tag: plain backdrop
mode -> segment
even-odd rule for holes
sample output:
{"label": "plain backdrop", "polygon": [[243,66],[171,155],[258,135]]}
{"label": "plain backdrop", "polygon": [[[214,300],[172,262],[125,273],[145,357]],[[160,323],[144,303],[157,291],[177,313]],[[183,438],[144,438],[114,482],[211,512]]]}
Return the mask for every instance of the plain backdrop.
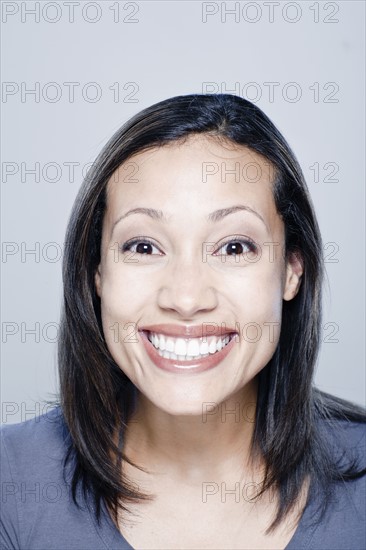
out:
{"label": "plain backdrop", "polygon": [[2,349],[1,385],[2,422],[19,422],[42,412],[42,400],[57,391],[56,344],[62,292],[61,273],[62,245],[70,211],[86,169],[112,134],[134,113],[160,100],[175,95],[208,92],[232,92],[254,101],[273,120],[293,149],[304,172],[315,207],[325,245],[327,280],[324,296],[323,338],[315,382],[321,389],[361,404],[365,404],[364,310],[365,136],[364,1],[332,2],[107,2],[2,2],[2,243],[2,293],[1,297]]}

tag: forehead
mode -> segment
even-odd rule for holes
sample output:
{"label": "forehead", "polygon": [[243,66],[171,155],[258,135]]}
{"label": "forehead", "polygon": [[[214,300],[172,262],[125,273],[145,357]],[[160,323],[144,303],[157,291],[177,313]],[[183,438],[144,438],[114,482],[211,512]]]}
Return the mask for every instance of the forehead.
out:
{"label": "forehead", "polygon": [[259,211],[266,219],[269,225],[278,223],[279,216],[276,211],[272,190],[274,175],[273,166],[263,157],[249,148],[210,136],[192,135],[183,141],[175,142],[135,154],[122,164],[110,179],[107,189],[107,209],[109,216],[113,218],[131,208],[144,207],[163,209],[167,216],[178,217],[188,213],[185,209],[198,213],[210,212],[220,207],[224,208],[241,202]]}
{"label": "forehead", "polygon": [[148,179],[149,184],[162,185],[166,183],[171,187],[179,187],[183,181],[186,189],[190,187],[197,187],[197,180],[209,185],[199,187],[203,190],[221,182],[226,185],[218,186],[227,191],[234,184],[246,185],[247,192],[250,188],[267,186],[271,191],[274,174],[274,168],[267,159],[247,147],[225,140],[206,135],[191,135],[183,141],[179,141],[150,149],[136,154],[120,165],[108,183],[108,194],[122,187],[127,195],[133,195],[134,189],[138,192],[139,186],[131,183],[144,185]]}

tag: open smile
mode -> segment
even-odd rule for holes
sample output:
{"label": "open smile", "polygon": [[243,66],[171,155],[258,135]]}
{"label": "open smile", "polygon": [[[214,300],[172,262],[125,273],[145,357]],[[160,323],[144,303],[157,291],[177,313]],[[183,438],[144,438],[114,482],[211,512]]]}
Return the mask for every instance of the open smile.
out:
{"label": "open smile", "polygon": [[157,367],[163,370],[179,373],[199,373],[217,366],[230,352],[233,347],[235,342],[234,338],[236,333],[229,334],[218,337],[182,339],[168,338],[163,335],[153,333],[148,331],[142,330],[140,332],[144,346],[150,358]]}

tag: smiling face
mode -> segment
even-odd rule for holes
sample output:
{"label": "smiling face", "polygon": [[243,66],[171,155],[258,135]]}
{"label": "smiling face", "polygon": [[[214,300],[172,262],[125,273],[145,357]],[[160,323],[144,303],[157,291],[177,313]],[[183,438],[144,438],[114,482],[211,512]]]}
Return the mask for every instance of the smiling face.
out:
{"label": "smiling face", "polygon": [[[204,403],[220,404],[236,395],[253,394],[256,376],[274,354],[280,334],[283,299],[290,300],[296,295],[300,284],[302,269],[301,260],[293,255],[287,264],[284,258],[284,225],[276,210],[272,192],[273,170],[266,160],[247,148],[205,136],[190,136],[185,142],[172,144],[139,153],[122,164],[107,185],[107,206],[103,225],[101,259],[95,278],[97,292],[100,297],[103,329],[108,348],[115,361],[145,397],[158,408],[170,414],[201,414]],[[158,324],[180,327],[210,325],[238,331],[229,351],[214,367],[202,369],[179,368],[167,370],[156,365],[147,349],[152,344],[144,342],[137,329]],[[158,213],[129,212],[137,208],[154,209]]]}

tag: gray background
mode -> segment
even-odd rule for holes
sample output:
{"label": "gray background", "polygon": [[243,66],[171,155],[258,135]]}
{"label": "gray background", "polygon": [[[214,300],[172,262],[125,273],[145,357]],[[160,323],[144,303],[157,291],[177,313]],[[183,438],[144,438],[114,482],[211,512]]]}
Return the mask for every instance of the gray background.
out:
{"label": "gray background", "polygon": [[[365,404],[364,331],[364,226],[365,74],[363,65],[365,2],[208,2],[79,2],[70,7],[61,2],[34,2],[2,2],[3,51],[2,56],[2,242],[2,368],[1,372],[2,422],[18,422],[43,412],[42,400],[57,390],[56,363],[56,341],[61,299],[61,264],[62,244],[71,207],[82,180],[82,168],[92,161],[113,132],[132,114],[153,103],[174,95],[208,91],[233,92],[253,101],[266,112],[291,144],[303,169],[314,203],[326,249],[328,284],[325,288],[323,340],[316,378],[319,388],[359,403]],[[28,173],[38,163],[40,177]],[[25,92],[40,86],[36,96]],[[234,15],[224,12],[238,7]],[[73,178],[70,163],[75,163]],[[25,253],[34,248],[36,254]]]}

